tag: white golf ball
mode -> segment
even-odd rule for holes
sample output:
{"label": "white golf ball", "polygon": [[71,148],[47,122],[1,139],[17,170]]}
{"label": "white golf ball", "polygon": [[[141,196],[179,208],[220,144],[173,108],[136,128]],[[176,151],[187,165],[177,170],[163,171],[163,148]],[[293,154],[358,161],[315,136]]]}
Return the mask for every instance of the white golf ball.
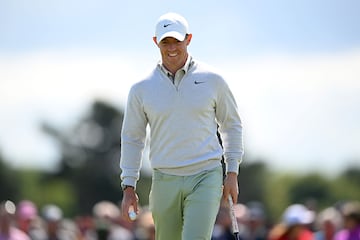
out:
{"label": "white golf ball", "polygon": [[137,215],[134,211],[130,211],[129,213],[129,217],[132,221],[136,220],[137,216]]}

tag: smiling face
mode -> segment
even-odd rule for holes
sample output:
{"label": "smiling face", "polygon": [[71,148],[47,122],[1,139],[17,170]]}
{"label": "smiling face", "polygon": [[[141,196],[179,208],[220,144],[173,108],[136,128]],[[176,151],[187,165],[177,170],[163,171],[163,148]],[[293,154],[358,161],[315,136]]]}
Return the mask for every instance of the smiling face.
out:
{"label": "smiling face", "polygon": [[154,42],[159,47],[163,64],[167,70],[168,70],[173,74],[175,74],[177,70],[178,70],[183,67],[186,62],[188,56],[187,47],[190,43],[192,36],[191,34],[187,34],[187,35],[184,41],[180,41],[175,38],[171,37],[167,37],[163,39],[158,43],[156,37],[153,38]]}

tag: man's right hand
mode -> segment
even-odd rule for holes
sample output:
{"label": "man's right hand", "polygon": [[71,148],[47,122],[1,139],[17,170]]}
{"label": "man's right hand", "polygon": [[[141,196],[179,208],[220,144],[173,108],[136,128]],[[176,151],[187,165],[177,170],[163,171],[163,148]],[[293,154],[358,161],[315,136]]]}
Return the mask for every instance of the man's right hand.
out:
{"label": "man's right hand", "polygon": [[126,220],[130,222],[132,221],[129,216],[129,211],[131,206],[137,215],[138,213],[138,196],[136,193],[134,188],[132,187],[127,187],[123,192],[123,198],[121,204],[121,209],[122,217]]}

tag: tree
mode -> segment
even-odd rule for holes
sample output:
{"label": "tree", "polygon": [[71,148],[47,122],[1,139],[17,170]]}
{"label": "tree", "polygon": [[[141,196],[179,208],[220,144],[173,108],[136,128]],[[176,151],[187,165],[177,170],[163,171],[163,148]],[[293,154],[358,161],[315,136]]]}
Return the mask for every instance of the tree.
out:
{"label": "tree", "polygon": [[331,183],[329,180],[318,174],[313,173],[299,178],[292,185],[289,190],[289,196],[290,202],[295,203],[300,203],[308,205],[313,205],[307,207],[315,208],[328,206],[333,205],[336,201],[336,196],[333,195]]}
{"label": "tree", "polygon": [[347,169],[346,169],[342,175],[350,182],[351,182],[358,186],[359,189],[360,187],[360,167],[358,166],[351,166]]}
{"label": "tree", "polygon": [[19,196],[19,183],[20,182],[16,181],[16,176],[15,171],[6,164],[1,154],[0,155],[0,181],[1,185],[0,190],[0,201],[8,200],[12,200],[12,201],[16,200]]}
{"label": "tree", "polygon": [[265,195],[266,183],[268,174],[266,166],[262,161],[258,161],[251,163],[247,163],[247,159],[243,161],[245,162],[240,165],[240,171],[238,176],[239,188],[240,189],[239,196],[239,202],[245,203],[251,201],[259,201],[264,202],[265,198],[264,193]]}
{"label": "tree", "polygon": [[80,213],[90,213],[95,203],[101,200],[107,200],[115,202],[119,201],[122,197],[122,193],[120,189],[120,181],[119,177],[120,173],[119,165],[120,151],[120,135],[123,118],[123,112],[118,110],[109,104],[101,101],[96,101],[91,107],[89,113],[74,126],[70,131],[58,130],[47,124],[43,124],[43,130],[60,143],[61,149],[61,157],[59,166],[56,172],[47,174],[44,178],[45,182],[57,178],[64,178],[71,183],[74,191],[72,191],[74,196],[68,196],[75,199],[76,205],[73,207]]}

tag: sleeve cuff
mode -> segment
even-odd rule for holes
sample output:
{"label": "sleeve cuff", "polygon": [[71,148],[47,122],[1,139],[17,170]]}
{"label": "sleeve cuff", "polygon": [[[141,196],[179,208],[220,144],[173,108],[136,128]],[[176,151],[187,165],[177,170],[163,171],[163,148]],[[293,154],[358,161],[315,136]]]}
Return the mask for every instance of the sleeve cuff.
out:
{"label": "sleeve cuff", "polygon": [[135,190],[136,188],[136,178],[128,177],[127,177],[123,179],[121,183],[121,186],[127,185],[134,186]]}
{"label": "sleeve cuff", "polygon": [[233,161],[227,162],[226,167],[226,172],[235,172],[237,175],[239,172],[239,166],[241,161],[238,161],[237,160]]}

